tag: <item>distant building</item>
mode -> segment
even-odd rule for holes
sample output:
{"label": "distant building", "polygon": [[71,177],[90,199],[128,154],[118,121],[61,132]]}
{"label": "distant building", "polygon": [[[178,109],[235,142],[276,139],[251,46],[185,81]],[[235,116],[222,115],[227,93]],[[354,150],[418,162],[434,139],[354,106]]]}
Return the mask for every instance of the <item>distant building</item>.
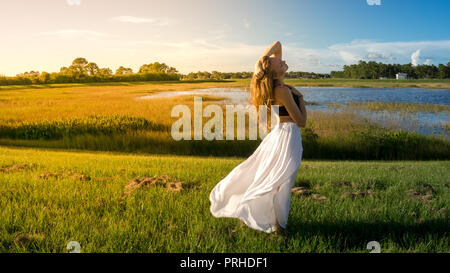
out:
{"label": "distant building", "polygon": [[405,73],[397,73],[396,75],[396,79],[398,80],[407,79],[408,77],[409,76]]}
{"label": "distant building", "polygon": [[312,74],[306,74],[304,75],[300,78],[307,79],[315,79],[316,77],[316,75]]}

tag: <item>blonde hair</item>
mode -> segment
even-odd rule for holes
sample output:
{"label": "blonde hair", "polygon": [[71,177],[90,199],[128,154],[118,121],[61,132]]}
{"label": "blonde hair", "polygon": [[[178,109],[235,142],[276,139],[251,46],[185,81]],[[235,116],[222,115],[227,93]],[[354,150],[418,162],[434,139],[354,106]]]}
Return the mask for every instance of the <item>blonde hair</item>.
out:
{"label": "blonde hair", "polygon": [[272,104],[274,100],[274,94],[273,90],[274,86],[274,81],[275,73],[271,70],[270,63],[270,56],[263,56],[259,61],[261,64],[262,70],[264,74],[260,78],[254,73],[251,80],[250,89],[250,96],[249,103],[255,106],[257,111],[258,119],[259,117],[259,105],[266,105],[269,112],[268,118],[270,115],[270,111]]}

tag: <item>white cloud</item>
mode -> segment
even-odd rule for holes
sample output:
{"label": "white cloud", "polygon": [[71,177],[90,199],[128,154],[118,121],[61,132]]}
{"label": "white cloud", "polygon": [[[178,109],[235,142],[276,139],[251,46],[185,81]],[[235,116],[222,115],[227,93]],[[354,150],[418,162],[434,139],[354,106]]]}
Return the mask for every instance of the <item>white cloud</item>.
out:
{"label": "white cloud", "polygon": [[381,0],[366,0],[367,4],[371,6],[376,5],[378,6],[381,5]]}
{"label": "white cloud", "polygon": [[131,16],[117,16],[110,19],[112,20],[121,22],[138,24],[145,23],[152,23],[161,26],[167,26],[172,25],[176,23],[176,20],[167,18],[147,18]]}
{"label": "white cloud", "polygon": [[419,49],[415,51],[411,56],[411,63],[413,66],[417,66],[419,63],[420,54],[421,50]]}
{"label": "white cloud", "polygon": [[433,59],[427,58],[425,62],[423,63],[426,65],[430,65],[431,64],[431,60]]}
{"label": "white cloud", "polygon": [[66,0],[67,4],[71,6],[75,6],[75,5],[79,6],[81,4],[81,0]]}
{"label": "white cloud", "polygon": [[396,58],[392,56],[386,56],[380,53],[368,53],[365,57],[364,59],[377,61],[382,60],[392,60]]}
{"label": "white cloud", "polygon": [[[396,63],[406,63],[410,62],[414,64],[419,64],[420,56],[424,51],[427,56],[439,56],[442,61],[450,58],[450,40],[430,41],[391,42],[378,42],[367,40],[355,40],[349,43],[344,43],[332,45],[328,49],[332,52],[334,52],[340,56],[344,62],[348,64],[355,63],[360,60],[369,59],[383,60],[384,61],[391,62],[395,60]],[[417,51],[419,47],[421,51]],[[413,55],[410,54],[414,51]]]}

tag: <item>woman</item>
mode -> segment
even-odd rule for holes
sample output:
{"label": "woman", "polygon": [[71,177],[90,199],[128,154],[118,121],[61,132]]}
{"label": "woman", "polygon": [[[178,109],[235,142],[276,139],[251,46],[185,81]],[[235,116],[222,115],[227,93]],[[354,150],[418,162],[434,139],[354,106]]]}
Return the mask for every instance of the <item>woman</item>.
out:
{"label": "woman", "polygon": [[232,217],[240,219],[251,228],[267,232],[278,232],[286,228],[289,211],[291,189],[294,185],[298,169],[300,165],[303,150],[300,127],[305,127],[307,116],[302,94],[291,86],[284,84],[284,76],[289,66],[282,59],[282,50],[281,43],[277,41],[266,50],[255,65],[255,72],[252,79],[250,89],[250,100],[257,110],[259,105],[267,105],[269,110],[272,105],[279,105],[279,124],[275,125],[270,133],[266,135],[261,143],[255,151],[248,159],[237,166],[223,179],[214,187],[210,194],[211,212],[215,217]]}

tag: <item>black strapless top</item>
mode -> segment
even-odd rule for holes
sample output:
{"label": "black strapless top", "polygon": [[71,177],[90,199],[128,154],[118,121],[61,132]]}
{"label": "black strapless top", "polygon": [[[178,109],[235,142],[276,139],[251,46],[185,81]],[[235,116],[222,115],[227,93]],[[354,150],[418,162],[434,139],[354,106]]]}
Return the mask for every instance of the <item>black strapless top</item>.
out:
{"label": "black strapless top", "polygon": [[[279,109],[279,116],[289,116],[289,114],[287,110],[284,106],[280,106]],[[291,92],[293,96],[294,100],[298,107],[300,106],[299,96],[291,91]]]}

